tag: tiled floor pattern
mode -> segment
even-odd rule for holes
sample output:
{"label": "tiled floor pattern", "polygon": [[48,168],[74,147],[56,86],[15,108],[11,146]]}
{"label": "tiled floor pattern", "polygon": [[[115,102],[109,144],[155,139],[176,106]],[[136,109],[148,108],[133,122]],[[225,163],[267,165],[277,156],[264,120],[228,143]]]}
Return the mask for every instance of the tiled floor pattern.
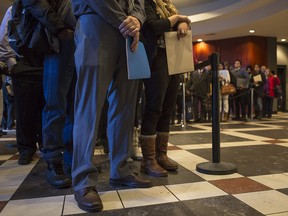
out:
{"label": "tiled floor pattern", "polygon": [[[147,215],[204,216],[240,215],[255,216],[261,215],[278,216],[288,216],[288,113],[279,113],[271,119],[264,119],[263,121],[251,120],[245,123],[241,122],[230,122],[221,124],[221,161],[232,163],[237,166],[237,173],[226,175],[210,175],[197,172],[196,165],[203,162],[211,161],[212,153],[211,147],[212,143],[211,124],[192,124],[185,127],[177,126],[172,126],[168,156],[179,164],[179,169],[177,173],[169,173],[168,177],[157,178],[148,176],[142,173],[140,175],[152,180],[153,188],[144,189],[114,188],[109,185],[109,164],[104,164],[99,174],[97,187],[104,205],[104,211],[96,214],[86,213],[80,210],[75,202],[72,189],[55,189],[45,182],[45,163],[36,156],[32,164],[20,167],[17,163],[17,150],[14,146],[15,140],[15,133],[11,133],[0,138],[0,215],[14,216],[19,215],[27,216],[88,215],[116,215],[143,216]],[[139,170],[140,162],[134,161],[130,166],[135,170]],[[101,150],[97,149],[95,153],[96,161],[101,157]]]}

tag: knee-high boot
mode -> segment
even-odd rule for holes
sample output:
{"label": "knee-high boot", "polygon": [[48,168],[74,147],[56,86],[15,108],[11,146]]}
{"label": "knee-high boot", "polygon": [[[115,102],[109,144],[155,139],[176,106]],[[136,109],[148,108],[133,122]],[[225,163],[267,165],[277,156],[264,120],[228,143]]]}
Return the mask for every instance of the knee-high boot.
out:
{"label": "knee-high boot", "polygon": [[142,150],[143,158],[141,162],[141,171],[145,172],[151,176],[164,177],[168,175],[167,171],[160,166],[157,162],[155,158],[156,156],[155,147],[155,143],[156,135],[140,135],[139,138],[139,142]]}
{"label": "knee-high boot", "polygon": [[166,170],[174,170],[178,169],[178,165],[174,162],[170,160],[169,159],[167,156],[167,150],[169,137],[169,133],[167,132],[157,132],[156,139],[156,159],[159,165]]}

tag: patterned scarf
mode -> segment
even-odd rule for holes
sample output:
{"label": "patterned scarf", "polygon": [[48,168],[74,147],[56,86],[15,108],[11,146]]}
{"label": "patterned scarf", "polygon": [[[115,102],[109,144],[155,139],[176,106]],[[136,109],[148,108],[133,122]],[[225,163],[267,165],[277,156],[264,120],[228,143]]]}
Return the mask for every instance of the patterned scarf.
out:
{"label": "patterned scarf", "polygon": [[171,16],[174,15],[179,14],[179,13],[174,5],[171,0],[152,0],[155,2],[156,6],[157,13],[160,17],[162,19],[166,19]]}

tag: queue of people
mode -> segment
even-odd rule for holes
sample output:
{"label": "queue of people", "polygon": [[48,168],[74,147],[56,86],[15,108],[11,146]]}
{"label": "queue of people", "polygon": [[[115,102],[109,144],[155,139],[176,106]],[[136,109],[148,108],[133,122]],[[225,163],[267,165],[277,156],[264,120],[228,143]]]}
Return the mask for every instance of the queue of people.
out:
{"label": "queue of people", "polygon": [[[76,202],[83,211],[98,212],[104,208],[96,187],[98,173],[93,160],[95,145],[99,139],[105,140],[105,147],[110,159],[110,185],[115,186],[120,185],[135,188],[147,188],[152,186],[152,181],[141,177],[129,166],[127,161],[131,155],[135,124],[134,120],[139,93],[138,80],[129,80],[127,74],[126,49],[126,37],[132,37],[131,51],[136,52],[140,40],[144,43],[151,71],[151,77],[143,80],[145,92],[145,105],[139,138],[142,152],[140,171],[152,176],[166,177],[170,172],[178,169],[178,165],[169,159],[167,155],[171,119],[175,106],[180,83],[180,75],[168,75],[167,59],[164,32],[177,31],[178,41],[185,37],[190,27],[189,17],[180,14],[171,0],[128,0],[108,1],[56,0],[52,1],[20,0],[23,6],[46,30],[50,51],[27,49],[23,57],[16,56],[8,43],[7,30],[8,21],[12,19],[11,6],[2,22],[0,60],[8,66],[7,71],[13,82],[16,111],[16,135],[19,154],[18,165],[30,164],[37,148],[41,150],[42,155],[47,164],[46,177],[48,183],[56,188],[73,187]],[[235,106],[235,120],[246,120],[246,99],[249,83],[256,87],[257,115],[271,115],[271,110],[264,107],[262,99],[265,94],[273,96],[270,88],[279,83],[271,75],[271,71],[263,73],[257,69],[250,75],[241,66],[241,61],[237,60],[232,71],[226,63],[221,66],[229,71],[229,78],[220,77],[221,86],[232,82],[238,89],[232,101],[223,95],[221,99],[223,103],[224,120],[228,121],[229,107]],[[193,72],[187,84],[187,91],[192,94],[195,122],[205,122],[208,111],[208,120],[211,120],[211,109],[207,105],[212,96],[211,85],[211,65]],[[270,108],[273,101],[267,99]]]}
{"label": "queue of people", "polygon": [[[232,68],[228,62],[220,62],[218,66],[219,74],[219,96],[220,119],[223,122],[232,121],[242,121],[246,122],[248,118],[262,120],[262,118],[272,118],[273,106],[274,98],[282,98],[282,92],[280,80],[275,72],[263,65],[255,64],[254,68],[250,65],[246,66],[246,70],[243,68],[240,60],[236,60]],[[211,100],[212,94],[211,66],[209,65],[204,68],[191,72],[184,81],[186,94],[185,99],[187,101],[192,101],[192,107],[190,103],[186,103],[193,108],[193,116],[186,116],[186,124],[187,123],[196,123],[211,122],[211,106],[209,102]],[[180,100],[182,104],[177,103],[175,107],[175,116],[177,116],[177,123],[180,124],[183,118],[183,102],[182,89],[177,92],[180,92],[182,100]],[[230,83],[236,88],[236,93],[221,95],[221,88]],[[175,118],[170,121],[171,126],[175,124]],[[224,71],[225,77],[222,76],[220,71]],[[186,107],[186,115],[190,107]],[[252,91],[253,93],[253,97],[251,101]]]}
{"label": "queue of people", "polygon": [[49,50],[28,48],[22,56],[17,56],[9,46],[7,30],[8,22],[12,19],[11,6],[7,12],[5,18],[2,22],[3,30],[1,40],[1,61],[8,66],[7,72],[15,85],[14,99],[16,103],[16,133],[19,156],[18,165],[25,165],[30,163],[37,148],[41,149],[42,157],[47,162],[46,178],[48,183],[57,188],[73,187],[76,202],[80,208],[86,211],[93,212],[102,211],[103,205],[96,188],[98,172],[93,162],[94,150],[98,138],[99,124],[106,97],[108,104],[107,113],[107,140],[110,162],[110,184],[114,186],[121,185],[132,187],[152,187],[152,182],[139,176],[135,171],[131,169],[127,161],[131,153],[138,84],[138,80],[128,80],[125,49],[127,37],[132,37],[132,43],[130,48],[134,53],[137,49],[139,40],[143,41],[148,55],[151,72],[151,78],[144,80],[145,92],[145,110],[141,125],[140,140],[143,157],[141,164],[141,171],[153,176],[167,176],[169,170],[176,170],[179,166],[167,158],[167,148],[169,136],[169,123],[175,105],[179,83],[179,75],[169,76],[167,72],[164,32],[171,31],[177,31],[179,40],[185,36],[190,27],[190,21],[187,16],[180,15],[171,0],[133,0],[105,1],[57,0],[53,1],[17,0],[25,9],[24,13],[32,14],[33,20],[41,24],[45,29],[47,40],[39,42],[43,44],[48,43]]}

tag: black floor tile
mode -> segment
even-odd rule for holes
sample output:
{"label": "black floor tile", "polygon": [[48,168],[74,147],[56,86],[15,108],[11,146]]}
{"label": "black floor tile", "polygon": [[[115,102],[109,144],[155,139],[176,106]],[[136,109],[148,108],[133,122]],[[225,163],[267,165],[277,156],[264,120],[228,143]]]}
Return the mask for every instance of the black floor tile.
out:
{"label": "black floor tile", "polygon": [[32,170],[19,187],[12,197],[11,200],[21,199],[36,198],[53,196],[66,195],[73,194],[73,192],[71,188],[65,189],[56,189],[46,182],[46,170],[47,166],[45,162],[43,160],[39,160]]}
{"label": "black floor tile", "polygon": [[[136,172],[137,172],[140,177],[151,180],[153,184],[153,186],[170,185],[175,184],[179,184],[197,182],[204,181],[202,178],[190,171],[183,167],[178,165],[178,171],[176,172],[168,172],[168,177],[156,177],[150,176],[147,174],[140,172],[140,163],[139,161],[135,161],[131,163],[130,162],[131,169]],[[108,168],[104,168],[100,174],[98,175],[98,179],[97,188],[99,192],[101,191],[105,191],[115,189],[121,190],[122,189],[128,189],[128,187],[113,187],[109,185],[109,166]]]}
{"label": "black floor tile", "polygon": [[183,125],[173,125],[175,126],[170,126],[170,131],[200,131],[204,129],[197,128],[189,125],[187,125],[183,127],[181,126]]}
{"label": "black floor tile", "polygon": [[286,129],[275,129],[271,130],[258,131],[256,130],[250,131],[245,131],[245,133],[259,136],[267,137],[273,139],[287,139],[288,135],[288,130]]}
{"label": "black floor tile", "polygon": [[[286,189],[279,189],[278,191],[284,194],[288,195],[288,188],[284,188]],[[287,185],[287,187],[288,187],[288,186]]]}
{"label": "black floor tile", "polygon": [[[237,168],[237,172],[242,175],[247,176],[252,176],[269,174],[282,173],[288,172],[288,168],[287,164],[288,158],[288,148],[271,144],[268,145],[250,146],[222,148],[220,151],[222,153],[220,154],[221,162],[226,162],[233,163]],[[188,150],[192,153],[211,161],[212,156],[211,149],[199,149],[195,150]]]}
{"label": "black floor tile", "polygon": [[261,126],[257,125],[257,126],[250,124],[220,124],[220,128],[223,129],[238,129],[253,128],[264,128],[262,127],[266,128],[265,126]]}
{"label": "black floor tile", "polygon": [[252,216],[262,216],[264,215],[244,203],[237,199],[232,196],[218,196],[220,197],[216,197],[201,199],[186,201],[182,202],[192,211],[190,212],[194,213],[190,215],[205,216],[239,216],[245,216],[243,215]]}
{"label": "black floor tile", "polygon": [[[170,143],[179,145],[181,148],[181,145],[194,144],[212,143],[212,133],[210,132],[206,132],[208,133],[190,134],[174,134],[170,135],[169,141]],[[249,141],[249,139],[232,136],[224,134],[221,134],[220,138],[221,142],[234,142]]]}

